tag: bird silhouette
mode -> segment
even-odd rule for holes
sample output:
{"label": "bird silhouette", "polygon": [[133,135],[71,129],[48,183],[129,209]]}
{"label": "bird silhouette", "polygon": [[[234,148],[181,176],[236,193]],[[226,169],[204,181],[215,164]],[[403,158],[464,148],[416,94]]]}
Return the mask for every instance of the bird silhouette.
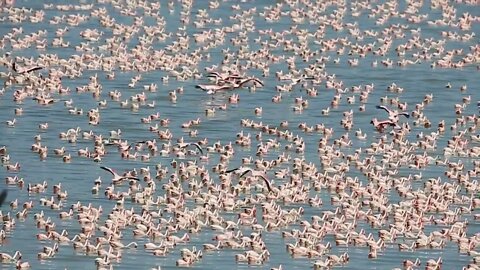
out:
{"label": "bird silhouette", "polygon": [[43,67],[38,66],[26,68],[22,68],[16,65],[15,61],[12,66],[13,69],[16,73],[21,74],[29,73],[38,70],[43,69]]}
{"label": "bird silhouette", "polygon": [[2,206],[5,201],[7,197],[8,193],[7,189],[5,189],[1,192],[0,197],[0,207]]}

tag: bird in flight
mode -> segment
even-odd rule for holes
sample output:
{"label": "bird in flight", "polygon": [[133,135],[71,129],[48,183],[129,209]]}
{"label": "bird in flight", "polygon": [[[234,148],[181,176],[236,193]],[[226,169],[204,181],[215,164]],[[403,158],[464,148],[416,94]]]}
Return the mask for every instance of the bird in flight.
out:
{"label": "bird in flight", "polygon": [[232,77],[233,81],[229,80],[225,81],[224,80],[220,80],[217,84],[199,84],[194,87],[201,89],[209,94],[214,94],[222,90],[231,90],[241,88],[248,83],[253,82],[253,85],[259,85],[263,87],[265,85],[262,81],[255,77],[243,78]]}
{"label": "bird in flight", "polygon": [[237,81],[239,82],[234,83],[232,87],[236,89],[236,88],[240,88],[244,86],[246,84],[250,82],[253,82],[254,85],[257,85],[264,86],[264,83],[260,80],[254,77],[248,77],[250,78],[245,78],[241,80]]}
{"label": "bird in flight", "polygon": [[217,84],[220,82],[224,82],[233,81],[241,79],[243,79],[243,77],[238,74],[232,73],[221,73],[213,71],[207,75],[207,77],[212,78],[214,78]]}
{"label": "bird in flight", "polygon": [[112,181],[115,185],[115,183],[119,183],[125,180],[129,179],[138,180],[136,181],[141,180],[138,178],[133,176],[123,175],[125,176],[120,175],[117,173],[111,168],[103,166],[100,167],[100,168],[109,172],[113,175],[113,177]]}
{"label": "bird in flight", "polygon": [[397,123],[392,121],[393,120],[388,119],[386,120],[380,121],[376,118],[374,118],[371,120],[371,124],[380,132],[382,132],[389,126],[396,127],[400,127]]}
{"label": "bird in flight", "polygon": [[265,172],[251,169],[252,168],[241,166],[243,167],[233,168],[235,169],[226,170],[225,173],[227,173],[236,172],[239,176],[240,179],[242,177],[249,173],[251,173],[251,176],[254,177],[259,177],[263,179],[266,185],[268,190],[271,192],[273,191],[272,186],[272,185],[267,177],[266,173]]}
{"label": "bird in flight", "polygon": [[18,74],[23,74],[32,72],[38,70],[43,69],[43,67],[39,66],[32,67],[28,68],[24,68],[18,67],[16,63],[14,61],[12,67],[14,71]]}

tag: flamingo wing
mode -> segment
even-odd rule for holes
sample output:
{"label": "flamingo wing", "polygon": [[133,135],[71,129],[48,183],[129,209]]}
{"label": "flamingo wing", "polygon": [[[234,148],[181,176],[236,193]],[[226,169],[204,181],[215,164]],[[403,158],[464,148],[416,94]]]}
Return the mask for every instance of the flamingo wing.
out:
{"label": "flamingo wing", "polygon": [[250,169],[245,169],[245,171],[243,171],[241,175],[238,177],[240,178],[247,174],[248,173],[253,171]]}
{"label": "flamingo wing", "polygon": [[191,145],[197,146],[196,147],[200,152],[203,156],[203,150],[199,144],[197,143],[192,143]]}
{"label": "flamingo wing", "polygon": [[241,168],[235,168],[233,169],[227,170],[223,173],[230,173],[238,170]]}
{"label": "flamingo wing", "polygon": [[14,62],[12,66],[13,70],[16,72],[18,72],[17,66],[15,62]]}
{"label": "flamingo wing", "polygon": [[386,111],[386,112],[390,114],[391,112],[391,110],[386,107],[382,105],[377,105],[376,108],[378,109],[382,109]]}
{"label": "flamingo wing", "polygon": [[21,74],[25,73],[29,73],[37,70],[43,69],[43,67],[38,66],[36,67],[30,68],[21,72]]}
{"label": "flamingo wing", "polygon": [[112,169],[108,167],[102,166],[100,168],[109,172],[113,175],[115,176],[116,174],[116,172]]}
{"label": "flamingo wing", "polygon": [[263,175],[259,175],[264,181],[266,185],[268,190],[270,191],[268,192],[272,192],[273,191],[271,185],[270,181],[262,174]]}

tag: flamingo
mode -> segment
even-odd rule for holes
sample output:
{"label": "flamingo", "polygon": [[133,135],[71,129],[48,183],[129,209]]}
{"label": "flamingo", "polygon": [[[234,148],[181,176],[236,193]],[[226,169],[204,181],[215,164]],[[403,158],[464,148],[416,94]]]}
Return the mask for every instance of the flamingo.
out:
{"label": "flamingo", "polygon": [[47,259],[51,257],[55,254],[55,251],[53,249],[49,249],[51,250],[48,250],[48,252],[39,252],[37,255],[38,259],[40,260]]}
{"label": "flamingo", "polygon": [[420,262],[419,258],[416,258],[416,260],[414,262],[410,260],[404,260],[403,262],[403,266],[406,268],[411,268],[420,266],[421,262]]}
{"label": "flamingo", "polygon": [[106,256],[102,257],[104,258],[96,258],[95,261],[96,265],[100,267],[109,266],[111,265],[111,263],[110,259]]}
{"label": "flamingo", "polygon": [[398,125],[394,122],[390,120],[386,120],[380,121],[376,119],[378,118],[373,118],[371,121],[371,123],[379,132],[383,132],[384,129],[389,126],[397,127]]}
{"label": "flamingo", "polygon": [[442,264],[442,257],[439,257],[436,261],[432,259],[431,259],[426,262],[426,266],[429,268],[436,268],[434,269],[440,268],[440,267]]}
{"label": "flamingo", "polygon": [[228,81],[232,81],[240,79],[244,78],[243,77],[237,74],[233,73],[221,73],[213,71],[208,73],[207,77],[212,78],[214,78],[217,84],[221,81],[223,82]]}
{"label": "flamingo", "polygon": [[191,146],[195,146],[200,152],[203,156],[203,150],[201,146],[197,143],[190,143],[180,142],[176,144],[178,145],[177,146],[183,149],[184,148]]}
{"label": "flamingo", "polygon": [[3,262],[15,262],[21,259],[22,255],[20,251],[17,250],[12,257],[9,253],[0,253],[0,261]]}
{"label": "flamingo", "polygon": [[197,251],[195,246],[191,249],[193,250],[190,250],[186,248],[184,248],[180,250],[181,254],[181,256],[185,258],[186,257],[195,257],[196,251]]}
{"label": "flamingo", "polygon": [[187,258],[182,258],[177,260],[176,263],[177,266],[189,266],[194,263],[194,258],[189,257]]}
{"label": "flamingo", "polygon": [[149,242],[149,243],[144,244],[144,248],[148,250],[161,249],[163,246],[163,242],[158,245]]}
{"label": "flamingo", "polygon": [[195,87],[203,90],[210,94],[214,94],[219,91],[224,90],[228,90],[241,88],[246,84],[252,81],[254,82],[254,85],[259,84],[262,86],[264,86],[263,82],[262,82],[258,79],[254,77],[250,77],[250,78],[241,79],[240,81],[236,82],[229,82],[231,81],[222,82],[222,84],[199,84],[195,86]]}
{"label": "flamingo", "polygon": [[398,122],[400,114],[408,118],[410,117],[409,113],[405,112],[399,112],[395,110],[392,110],[388,108],[385,106],[381,105],[377,105],[376,108],[378,109],[382,109],[386,111],[389,115],[389,120],[393,121],[394,122]]}
{"label": "flamingo", "polygon": [[264,83],[260,80],[254,77],[249,77],[251,78],[246,78],[239,81],[240,82],[235,82],[232,86],[232,88],[237,89],[237,88],[241,88],[246,84],[253,81],[254,85],[259,84],[259,85],[264,86]]}
{"label": "flamingo", "polygon": [[231,85],[227,84],[220,85],[204,84],[199,84],[195,86],[195,87],[207,92],[209,94],[215,94],[217,91],[230,89],[231,87]]}
{"label": "flamingo", "polygon": [[315,262],[313,266],[315,270],[320,269],[330,269],[332,264],[331,260],[328,258],[324,260],[326,261],[322,261],[320,260]]}
{"label": "flamingo", "polygon": [[122,182],[122,181],[127,179],[131,179],[139,181],[140,179],[136,177],[130,176],[122,176],[117,173],[112,169],[108,167],[102,166],[100,168],[109,172],[113,175],[113,179],[112,180],[113,183],[117,183]]}
{"label": "flamingo", "polygon": [[43,69],[43,67],[39,66],[38,66],[27,68],[23,67],[25,68],[18,67],[16,63],[14,62],[12,66],[13,70],[18,74],[23,74],[32,72],[38,70]]}
{"label": "flamingo", "polygon": [[58,250],[58,243],[54,243],[53,247],[44,246],[43,251],[45,253],[49,253],[51,251],[57,252]]}

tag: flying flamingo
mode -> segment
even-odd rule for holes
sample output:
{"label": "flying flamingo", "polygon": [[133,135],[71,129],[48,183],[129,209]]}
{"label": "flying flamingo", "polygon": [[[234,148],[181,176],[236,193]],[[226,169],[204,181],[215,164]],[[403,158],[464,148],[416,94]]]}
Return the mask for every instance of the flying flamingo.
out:
{"label": "flying flamingo", "polygon": [[392,110],[388,108],[385,106],[381,105],[377,105],[376,108],[378,109],[382,109],[386,111],[389,115],[389,120],[390,120],[396,123],[398,122],[399,118],[400,115],[404,115],[407,119],[408,118],[410,117],[409,113],[405,112],[399,112],[396,110]]}
{"label": "flying flamingo", "polygon": [[112,169],[108,167],[103,166],[99,167],[109,172],[113,175],[112,183],[118,183],[127,179],[140,180],[139,178],[132,176],[127,176],[129,175],[124,176],[120,175],[117,173]]}
{"label": "flying flamingo", "polygon": [[271,185],[270,181],[269,181],[265,172],[261,171],[254,170],[248,167],[240,167],[225,171],[225,173],[237,172],[239,174],[239,178],[240,178],[249,173],[254,177],[258,177],[262,178],[267,186],[267,188],[269,191],[273,191]]}
{"label": "flying flamingo", "polygon": [[378,118],[374,118],[371,120],[371,124],[380,132],[383,132],[384,129],[389,126],[397,127],[399,125],[397,124],[391,120],[386,120],[380,121],[376,119]]}
{"label": "flying flamingo", "polygon": [[28,68],[22,68],[17,66],[15,62],[14,62],[12,66],[13,69],[16,73],[21,74],[29,73],[38,70],[43,69],[43,67],[39,66],[32,67]]}
{"label": "flying flamingo", "polygon": [[199,150],[202,155],[203,155],[203,150],[201,146],[197,143],[190,143],[180,142],[176,144],[182,149],[187,147],[190,146],[194,146]]}

